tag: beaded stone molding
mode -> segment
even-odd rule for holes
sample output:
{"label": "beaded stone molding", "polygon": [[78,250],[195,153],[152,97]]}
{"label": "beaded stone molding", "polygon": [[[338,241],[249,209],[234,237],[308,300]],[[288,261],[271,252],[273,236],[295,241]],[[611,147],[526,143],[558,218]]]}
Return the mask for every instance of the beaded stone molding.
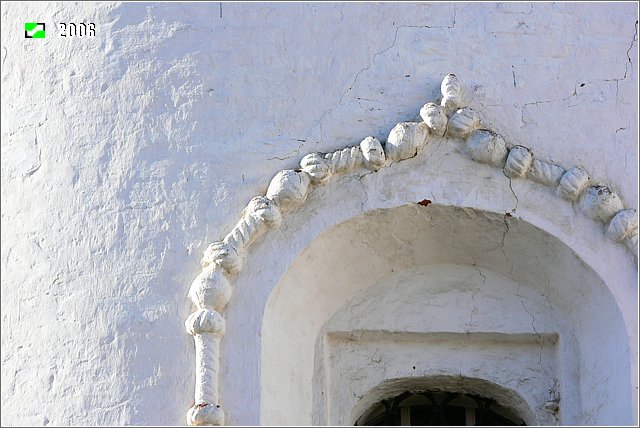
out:
{"label": "beaded stone molding", "polygon": [[461,86],[455,74],[447,74],[441,85],[442,99],[440,104],[426,103],[419,112],[423,122],[401,122],[393,128],[384,144],[374,137],[367,137],[359,145],[342,149],[329,154],[313,153],[303,156],[298,169],[279,171],[270,182],[265,196],[255,196],[243,211],[241,219],[223,240],[209,245],[202,260],[203,270],[190,286],[189,297],[198,308],[185,322],[187,332],[194,337],[196,352],[195,405],[187,412],[187,422],[191,425],[224,425],[224,411],[220,408],[218,381],[221,338],[225,331],[225,320],[221,313],[231,297],[233,277],[240,271],[245,253],[260,234],[279,225],[283,214],[302,205],[313,187],[327,182],[333,175],[358,170],[377,171],[389,161],[394,162],[413,157],[428,143],[430,136],[455,138],[463,145],[463,152],[475,161],[500,168],[509,179],[528,179],[556,189],[559,196],[576,204],[586,216],[607,226],[607,235],[614,241],[627,245],[638,259],[638,218],[636,209],[625,209],[619,194],[604,185],[591,185],[591,179],[585,170],[575,165],[568,169],[537,157],[527,147],[509,144],[498,134],[481,126],[480,116],[472,109],[463,105]]}

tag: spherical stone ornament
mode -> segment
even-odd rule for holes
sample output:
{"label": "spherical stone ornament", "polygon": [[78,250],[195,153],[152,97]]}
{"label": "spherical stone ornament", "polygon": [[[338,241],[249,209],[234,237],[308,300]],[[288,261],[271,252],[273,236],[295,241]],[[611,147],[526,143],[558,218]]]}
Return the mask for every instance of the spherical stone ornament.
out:
{"label": "spherical stone ornament", "polygon": [[386,157],[391,160],[401,160],[410,158],[415,156],[422,147],[426,144],[428,135],[428,129],[427,125],[423,123],[407,122],[403,122],[397,124],[390,132],[385,148]]}
{"label": "spherical stone ornament", "polygon": [[465,107],[456,111],[456,112],[449,120],[447,128],[447,134],[452,137],[463,138],[478,128],[480,124],[480,117],[476,111],[469,107]]}
{"label": "spherical stone ornament", "polygon": [[224,242],[215,242],[209,245],[205,251],[200,264],[205,267],[211,264],[219,266],[231,274],[236,274],[242,268],[242,258],[237,249],[228,243],[223,241]]}
{"label": "spherical stone ornament", "polygon": [[619,212],[614,216],[609,225],[607,232],[608,234],[615,242],[622,243],[626,238],[638,233],[638,215],[636,209],[628,209]]}
{"label": "spherical stone ornament", "polygon": [[252,198],[245,210],[250,216],[259,221],[261,221],[271,227],[280,224],[282,217],[279,209],[273,202],[273,201],[263,196],[259,196]]}
{"label": "spherical stone ornament", "polygon": [[427,103],[421,108],[420,113],[421,117],[430,129],[433,134],[438,136],[442,136],[446,133],[448,119],[444,108],[434,103]]}
{"label": "spherical stone ornament", "polygon": [[218,266],[213,264],[204,268],[202,272],[198,275],[191,285],[189,293],[189,297],[198,308],[212,309],[220,312],[227,304],[231,296],[232,290],[231,286],[227,278]]}
{"label": "spherical stone ornament", "polygon": [[586,187],[589,181],[589,176],[585,170],[579,167],[573,167],[564,173],[560,180],[558,191],[563,198],[573,201],[577,199],[580,194]]}
{"label": "spherical stone ornament", "polygon": [[506,160],[508,151],[505,142],[502,137],[488,130],[477,130],[467,139],[467,151],[472,159],[478,162],[487,164],[499,167],[503,166]]}
{"label": "spherical stone ornament", "polygon": [[202,404],[196,404],[192,407],[191,407],[187,413],[187,421],[188,425],[209,425],[220,426],[224,425],[225,416],[223,410],[218,405],[201,403]]}
{"label": "spherical stone ornament", "polygon": [[190,315],[185,322],[185,327],[187,332],[192,335],[209,333],[210,334],[223,334],[225,329],[225,321],[221,314],[216,311],[205,309],[200,309]]}
{"label": "spherical stone ornament", "polygon": [[306,198],[311,180],[310,175],[301,169],[295,170],[285,170],[281,171],[273,178],[268,187],[266,196],[273,201],[280,208],[284,209],[297,207],[303,204]]}
{"label": "spherical stone ornament", "polygon": [[511,148],[504,167],[504,172],[506,176],[513,179],[518,178],[523,178],[531,165],[533,158],[532,152],[526,147],[517,145]]}
{"label": "spherical stone ornament", "polygon": [[455,74],[451,73],[445,76],[441,84],[441,92],[443,96],[441,103],[442,106],[449,111],[453,111],[461,105],[461,100],[462,88]]}
{"label": "spherical stone ornament", "polygon": [[586,189],[580,202],[581,210],[591,219],[607,223],[620,211],[625,209],[619,195],[606,186],[591,186]]}
{"label": "spherical stone ornament", "polygon": [[369,136],[364,139],[360,144],[360,148],[362,152],[363,156],[365,160],[365,166],[371,170],[376,171],[384,165],[386,161],[385,153],[379,140],[375,137]]}
{"label": "spherical stone ornament", "polygon": [[331,173],[327,164],[322,154],[318,153],[311,153],[303,157],[300,163],[300,167],[309,174],[311,181],[315,184],[321,184],[328,180],[331,176]]}

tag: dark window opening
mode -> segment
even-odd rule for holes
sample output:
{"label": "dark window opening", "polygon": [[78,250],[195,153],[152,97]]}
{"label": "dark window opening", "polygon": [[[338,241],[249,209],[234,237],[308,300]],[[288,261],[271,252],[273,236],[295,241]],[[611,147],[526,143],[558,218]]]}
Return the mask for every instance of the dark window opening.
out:
{"label": "dark window opening", "polygon": [[511,410],[498,404],[493,400],[475,395],[458,393],[435,391],[423,391],[421,392],[406,392],[396,397],[384,400],[375,405],[358,419],[355,426],[435,426],[522,426],[527,424]]}

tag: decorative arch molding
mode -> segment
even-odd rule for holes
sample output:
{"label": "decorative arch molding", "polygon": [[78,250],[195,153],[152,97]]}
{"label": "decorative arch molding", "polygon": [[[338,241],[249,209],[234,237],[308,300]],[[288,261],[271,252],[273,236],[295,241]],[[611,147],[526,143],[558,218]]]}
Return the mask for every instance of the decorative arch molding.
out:
{"label": "decorative arch molding", "polygon": [[[477,162],[500,168],[509,180],[530,180],[555,189],[559,197],[575,204],[584,215],[602,224],[611,240],[627,246],[637,259],[638,255],[638,218],[636,209],[625,207],[619,195],[608,186],[596,184],[585,170],[578,166],[567,168],[535,156],[529,148],[506,141],[501,135],[483,126],[479,114],[463,104],[462,88],[454,73],[444,77],[441,87],[442,97],[440,104],[427,103],[420,110],[421,122],[402,122],[395,126],[384,143],[373,137],[367,137],[360,144],[330,153],[311,153],[302,158],[299,169],[279,171],[270,182],[265,196],[254,197],[245,208],[239,221],[223,240],[209,245],[202,260],[203,269],[191,285],[188,295],[198,309],[185,320],[186,331],[193,336],[196,349],[196,370],[195,403],[186,414],[189,425],[224,425],[224,410],[219,406],[219,386],[220,341],[225,331],[225,320],[221,313],[231,298],[233,280],[242,268],[242,263],[248,250],[258,237],[281,224],[282,215],[302,206],[313,188],[325,184],[335,175],[356,172],[373,173],[386,166],[392,168],[395,163],[414,157],[430,142],[438,138],[452,139],[465,155]],[[419,204],[428,205],[431,201],[425,199]],[[514,208],[507,216],[515,214]]]}

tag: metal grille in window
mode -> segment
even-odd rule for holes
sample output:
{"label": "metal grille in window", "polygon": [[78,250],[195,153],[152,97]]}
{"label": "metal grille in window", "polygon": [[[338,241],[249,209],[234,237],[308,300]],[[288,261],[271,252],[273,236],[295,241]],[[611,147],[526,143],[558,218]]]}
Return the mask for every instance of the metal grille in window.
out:
{"label": "metal grille in window", "polygon": [[428,391],[421,392],[406,392],[394,398],[384,400],[373,407],[360,418],[355,425],[378,426],[398,426],[402,425],[427,426],[431,425],[442,426],[512,426],[525,425],[524,421],[509,409],[498,405],[495,401],[475,395],[448,392]]}

